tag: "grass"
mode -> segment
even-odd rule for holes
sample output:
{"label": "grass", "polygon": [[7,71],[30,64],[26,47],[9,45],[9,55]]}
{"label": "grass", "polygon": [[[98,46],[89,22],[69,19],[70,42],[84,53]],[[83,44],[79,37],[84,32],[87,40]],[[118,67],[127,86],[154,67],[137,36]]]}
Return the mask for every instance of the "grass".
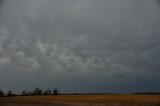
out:
{"label": "grass", "polygon": [[57,105],[61,106],[65,105],[66,106],[70,105],[75,106],[79,105],[79,106],[83,105],[84,106],[88,105],[95,106],[93,105],[100,106],[112,106],[116,104],[116,106],[160,106],[160,95],[141,95],[123,94],[101,94],[99,95],[66,95],[48,96],[26,96],[8,97],[0,98],[0,106],[3,106],[5,103],[5,106],[14,106],[13,104],[15,104],[15,106],[26,106],[26,105],[33,106],[39,106],[36,104],[43,104],[43,106],[57,106]]}

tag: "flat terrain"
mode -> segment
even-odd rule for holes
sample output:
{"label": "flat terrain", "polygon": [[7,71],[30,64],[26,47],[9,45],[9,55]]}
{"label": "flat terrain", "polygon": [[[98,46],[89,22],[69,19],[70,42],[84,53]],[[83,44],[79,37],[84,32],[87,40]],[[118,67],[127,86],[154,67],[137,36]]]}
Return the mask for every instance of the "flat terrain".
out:
{"label": "flat terrain", "polygon": [[26,96],[8,97],[1,97],[0,100],[0,106],[160,106],[160,95],[133,95],[111,94],[104,94],[100,95],[67,95],[49,96]]}

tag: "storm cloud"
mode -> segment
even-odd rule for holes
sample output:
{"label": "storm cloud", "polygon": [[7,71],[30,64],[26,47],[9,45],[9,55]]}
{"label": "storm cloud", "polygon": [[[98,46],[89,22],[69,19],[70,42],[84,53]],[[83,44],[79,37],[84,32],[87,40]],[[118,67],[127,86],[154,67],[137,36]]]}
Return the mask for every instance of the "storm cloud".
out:
{"label": "storm cloud", "polygon": [[124,92],[147,91],[160,91],[160,55],[160,5],[158,0],[98,0],[4,0],[0,0],[0,89],[12,89],[16,91],[27,89],[33,89],[34,87],[49,88],[57,87],[66,92]]}

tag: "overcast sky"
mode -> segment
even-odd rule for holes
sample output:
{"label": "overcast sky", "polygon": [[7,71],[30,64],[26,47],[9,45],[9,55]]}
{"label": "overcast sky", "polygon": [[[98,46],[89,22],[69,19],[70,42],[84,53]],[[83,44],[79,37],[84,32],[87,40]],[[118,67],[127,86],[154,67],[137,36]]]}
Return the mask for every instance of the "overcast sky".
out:
{"label": "overcast sky", "polygon": [[23,89],[30,90],[36,87],[40,87],[44,89],[57,87],[63,92],[125,92],[160,91],[160,0],[0,0],[0,89],[6,90],[12,90],[16,92],[23,90]]}

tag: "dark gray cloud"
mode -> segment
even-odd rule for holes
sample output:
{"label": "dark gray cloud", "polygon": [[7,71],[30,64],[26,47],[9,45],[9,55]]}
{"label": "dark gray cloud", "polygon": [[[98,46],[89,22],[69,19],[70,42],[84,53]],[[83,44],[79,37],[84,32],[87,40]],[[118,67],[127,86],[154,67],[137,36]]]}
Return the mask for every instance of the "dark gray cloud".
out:
{"label": "dark gray cloud", "polygon": [[2,4],[3,4],[3,0],[0,0],[0,10],[1,12]]}
{"label": "dark gray cloud", "polygon": [[74,92],[122,92],[145,91],[159,91],[160,69],[159,67],[160,59],[159,55],[160,51],[160,36],[159,38],[160,30],[160,7],[157,0],[111,0],[50,0],[6,0],[1,3],[0,18],[0,83],[2,89],[13,89],[16,91],[24,89],[24,88],[31,89],[37,86],[44,88],[47,87],[58,87],[67,92],[73,91]]}

